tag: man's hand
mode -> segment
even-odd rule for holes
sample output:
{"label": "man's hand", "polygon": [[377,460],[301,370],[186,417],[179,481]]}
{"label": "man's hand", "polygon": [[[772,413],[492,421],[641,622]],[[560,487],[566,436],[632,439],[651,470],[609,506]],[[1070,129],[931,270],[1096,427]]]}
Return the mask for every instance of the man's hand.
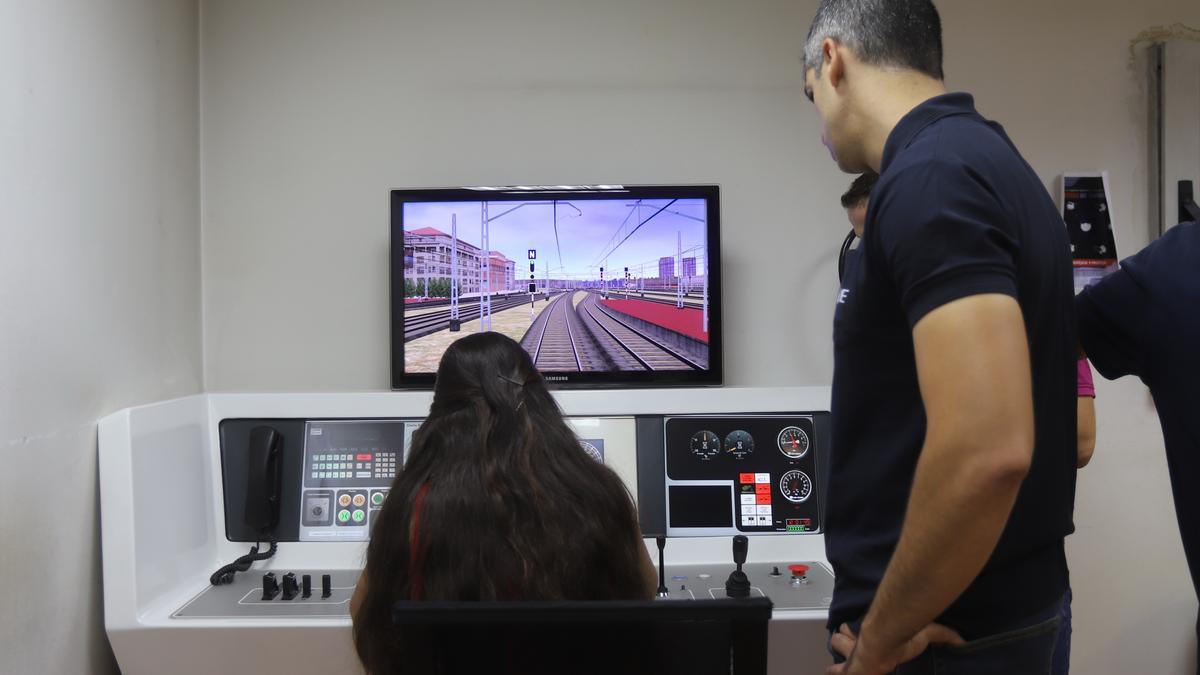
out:
{"label": "man's hand", "polygon": [[847,625],[843,624],[831,640],[833,650],[848,660],[844,663],[832,666],[826,670],[826,675],[886,675],[892,672],[900,665],[919,657],[931,644],[942,644],[955,645],[965,642],[954,629],[935,623],[928,625],[900,647],[895,653],[883,655],[871,654],[869,647],[864,645]]}

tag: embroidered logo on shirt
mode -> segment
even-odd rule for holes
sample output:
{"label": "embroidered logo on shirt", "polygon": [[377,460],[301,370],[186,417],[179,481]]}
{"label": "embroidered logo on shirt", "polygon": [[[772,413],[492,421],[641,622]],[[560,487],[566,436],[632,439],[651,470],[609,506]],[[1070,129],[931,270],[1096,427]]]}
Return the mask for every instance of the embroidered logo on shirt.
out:
{"label": "embroidered logo on shirt", "polygon": [[844,288],[840,290],[838,297],[838,304],[846,304],[846,302],[850,293],[850,289],[844,289]]}

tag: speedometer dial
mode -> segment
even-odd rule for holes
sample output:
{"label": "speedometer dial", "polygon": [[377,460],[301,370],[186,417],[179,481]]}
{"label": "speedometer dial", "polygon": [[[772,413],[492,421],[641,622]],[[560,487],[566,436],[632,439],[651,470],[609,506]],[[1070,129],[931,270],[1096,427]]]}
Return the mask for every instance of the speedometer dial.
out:
{"label": "speedometer dial", "polygon": [[603,455],[599,449],[592,443],[581,439],[581,448],[591,457],[598,462],[604,463]]}
{"label": "speedometer dial", "polygon": [[813,487],[810,477],[802,471],[798,470],[790,470],[783,474],[780,480],[779,485],[780,491],[787,500],[794,503],[801,503],[807,500],[811,496]]}

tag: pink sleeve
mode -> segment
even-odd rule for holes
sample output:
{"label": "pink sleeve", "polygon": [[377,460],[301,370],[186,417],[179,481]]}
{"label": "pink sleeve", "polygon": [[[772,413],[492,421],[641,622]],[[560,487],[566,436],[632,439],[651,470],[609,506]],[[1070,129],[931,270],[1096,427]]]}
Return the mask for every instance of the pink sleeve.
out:
{"label": "pink sleeve", "polygon": [[1095,391],[1092,373],[1087,358],[1077,360],[1077,396],[1095,398]]}

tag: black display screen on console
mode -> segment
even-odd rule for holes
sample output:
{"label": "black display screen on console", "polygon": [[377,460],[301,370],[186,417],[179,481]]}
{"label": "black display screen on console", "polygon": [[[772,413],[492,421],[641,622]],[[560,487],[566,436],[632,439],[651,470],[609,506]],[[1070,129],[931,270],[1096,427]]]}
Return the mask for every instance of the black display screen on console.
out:
{"label": "black display screen on console", "polygon": [[670,535],[723,535],[731,533],[800,533],[821,531],[818,498],[817,448],[818,438],[812,416],[746,416],[674,417],[665,421],[665,452],[667,499],[667,528]]}
{"label": "black display screen on console", "polygon": [[726,486],[701,486],[671,485],[668,489],[670,503],[672,507],[669,522],[671,527],[680,528],[728,528],[733,526],[732,512],[729,507],[732,490]]}

